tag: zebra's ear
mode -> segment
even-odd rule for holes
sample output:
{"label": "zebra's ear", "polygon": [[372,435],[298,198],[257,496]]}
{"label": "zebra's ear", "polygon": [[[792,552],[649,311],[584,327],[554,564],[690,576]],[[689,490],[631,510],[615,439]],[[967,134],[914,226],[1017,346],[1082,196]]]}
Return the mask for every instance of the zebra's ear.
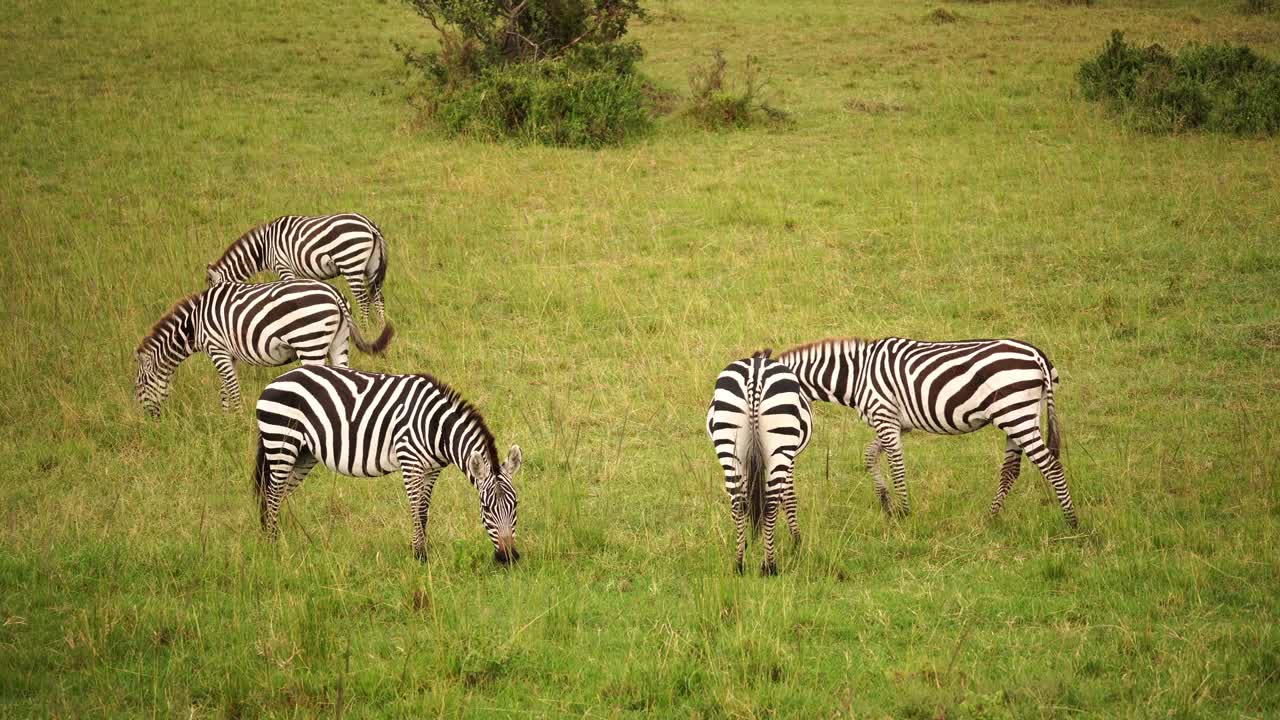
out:
{"label": "zebra's ear", "polygon": [[508,477],[512,476],[518,471],[522,464],[522,451],[518,445],[513,444],[510,449],[507,460],[504,462],[503,467]]}
{"label": "zebra's ear", "polygon": [[478,449],[470,454],[467,460],[466,467],[471,480],[474,484],[476,480],[488,478],[491,474],[488,458],[482,450]]}

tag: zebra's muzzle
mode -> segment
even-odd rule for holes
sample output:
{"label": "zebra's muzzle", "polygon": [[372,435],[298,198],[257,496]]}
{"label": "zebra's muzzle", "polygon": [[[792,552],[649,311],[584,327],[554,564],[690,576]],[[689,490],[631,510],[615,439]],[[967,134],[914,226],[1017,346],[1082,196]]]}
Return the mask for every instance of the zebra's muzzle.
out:
{"label": "zebra's muzzle", "polygon": [[509,536],[499,537],[494,558],[497,563],[504,565],[508,565],[519,560],[520,556],[519,552],[515,549],[513,537]]}

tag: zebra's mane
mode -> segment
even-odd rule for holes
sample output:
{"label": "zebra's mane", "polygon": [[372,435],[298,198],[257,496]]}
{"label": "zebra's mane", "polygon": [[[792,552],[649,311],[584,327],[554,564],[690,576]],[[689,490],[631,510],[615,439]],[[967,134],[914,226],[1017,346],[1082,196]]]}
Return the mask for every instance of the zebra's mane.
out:
{"label": "zebra's mane", "polygon": [[199,291],[179,300],[159,319],[147,333],[139,344],[135,352],[143,351],[158,337],[171,331],[180,321],[179,315],[185,310],[193,310],[198,300],[203,296],[205,291]]}
{"label": "zebra's mane", "polygon": [[454,389],[431,374],[425,373],[418,373],[414,376],[424,379],[445,394],[449,401],[461,410],[464,414],[468,414],[474,418],[481,437],[481,445],[496,473],[499,465],[495,439],[480,411],[466,400]]}
{"label": "zebra's mane", "polygon": [[844,338],[828,338],[806,343],[789,348],[778,355],[778,359],[800,353],[813,348],[834,346],[845,347],[852,345],[854,346],[867,344],[873,341],[862,338],[850,337]]}
{"label": "zebra's mane", "polygon": [[213,264],[215,268],[220,267],[223,263],[233,251],[245,244],[257,233],[264,228],[277,221],[272,220],[255,226],[244,233],[232,243],[228,245],[222,254]]}

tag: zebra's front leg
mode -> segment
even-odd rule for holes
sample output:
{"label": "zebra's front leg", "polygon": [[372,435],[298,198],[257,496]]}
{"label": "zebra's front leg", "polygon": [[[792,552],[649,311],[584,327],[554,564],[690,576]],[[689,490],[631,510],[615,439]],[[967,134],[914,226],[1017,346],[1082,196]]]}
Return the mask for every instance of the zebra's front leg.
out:
{"label": "zebra's front leg", "polygon": [[736,550],[736,559],[735,569],[738,575],[744,574],[745,568],[744,561],[745,557],[746,539],[746,496],[739,493],[731,496],[731,511],[735,528]]}
{"label": "zebra's front leg", "polygon": [[774,556],[774,530],[778,514],[779,504],[776,500],[766,499],[766,507],[764,519],[764,529],[765,559],[761,568],[761,575],[766,576],[775,576],[777,572]]}
{"label": "zebra's front leg", "polygon": [[239,387],[233,359],[229,354],[215,351],[208,353],[221,379],[221,404],[224,411],[239,409],[241,400]]}
{"label": "zebra's front leg", "polygon": [[901,428],[895,423],[883,422],[876,425],[877,441],[888,458],[893,485],[899,500],[898,514],[905,516],[910,515],[910,507],[907,487],[905,481],[905,467],[901,437]]}
{"label": "zebra's front leg", "polygon": [[892,506],[891,499],[880,468],[879,459],[882,450],[879,440],[873,440],[868,446],[864,454],[865,466],[872,476],[876,492],[883,511],[887,516],[892,515]]}
{"label": "zebra's front leg", "polygon": [[404,484],[414,527],[411,541],[411,545],[414,556],[418,561],[426,563],[427,559],[425,536],[426,528],[425,518],[427,514],[424,508],[424,480],[422,471],[418,468],[413,468],[405,466],[402,470]]}
{"label": "zebra's front leg", "polygon": [[998,489],[990,508],[990,513],[993,517],[1001,511],[1005,500],[1020,473],[1022,454],[1022,450],[1012,438],[1007,438],[1004,459],[1000,471]]}

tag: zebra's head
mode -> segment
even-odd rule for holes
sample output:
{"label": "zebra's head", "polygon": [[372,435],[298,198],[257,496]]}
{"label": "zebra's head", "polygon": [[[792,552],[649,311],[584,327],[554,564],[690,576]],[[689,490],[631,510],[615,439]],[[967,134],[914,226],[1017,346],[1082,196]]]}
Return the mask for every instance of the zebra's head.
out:
{"label": "zebra's head", "polygon": [[206,273],[207,286],[211,288],[228,281],[229,279],[225,271],[215,266],[215,264],[207,264]]}
{"label": "zebra's head", "polygon": [[135,355],[138,365],[135,381],[135,398],[152,418],[159,418],[161,405],[167,397],[169,391],[168,374],[160,365],[154,352],[147,349],[138,349]]}
{"label": "zebra's head", "polygon": [[502,564],[508,564],[519,559],[514,540],[517,522],[517,496],[511,479],[522,463],[522,454],[518,445],[513,445],[505,462],[494,468],[487,453],[480,449],[473,451],[468,458],[466,465],[469,478],[477,489],[480,500],[482,522],[495,548],[495,561]]}

